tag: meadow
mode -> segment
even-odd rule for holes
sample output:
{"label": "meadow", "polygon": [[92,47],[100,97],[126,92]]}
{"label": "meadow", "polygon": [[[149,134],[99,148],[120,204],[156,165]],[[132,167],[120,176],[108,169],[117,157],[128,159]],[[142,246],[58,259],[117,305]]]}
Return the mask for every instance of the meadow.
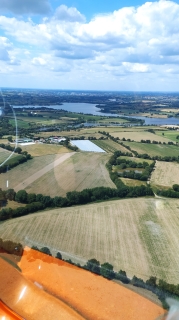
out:
{"label": "meadow", "polygon": [[135,140],[133,141],[139,142],[143,139],[144,140],[150,140],[152,142],[153,140],[164,143],[162,142],[169,143],[167,142],[171,140],[167,140],[170,138],[165,138],[165,137],[161,135],[157,135],[153,133],[145,131],[135,131],[131,132],[132,131],[128,132],[114,132],[110,134],[116,138],[119,137],[120,140],[124,138],[127,140],[128,139]]}
{"label": "meadow", "polygon": [[140,154],[147,154],[150,156],[159,156],[163,157],[168,156],[173,156],[178,157],[179,153],[179,147],[175,145],[171,145],[155,144],[146,143],[134,142],[125,141],[124,144],[128,146],[130,146],[131,149],[136,151]]}
{"label": "meadow", "polygon": [[179,182],[179,165],[178,163],[170,162],[171,163],[156,161],[155,169],[152,174],[151,177],[151,181],[150,179],[151,184],[158,186],[170,187],[171,189],[173,184],[178,184]]}
{"label": "meadow", "polygon": [[67,208],[61,208],[33,214],[26,216],[3,222],[0,225],[0,233],[2,238],[21,242],[25,245],[42,247],[47,246],[54,255],[59,250],[64,258],[69,258],[82,264],[88,259],[95,258],[102,263],[107,262],[111,263],[116,271],[125,270],[131,279],[134,275],[145,280],[152,276],[165,280],[169,283],[178,284],[179,280],[178,269],[179,261],[178,248],[179,234],[178,236],[179,220],[179,200],[171,199],[138,198],[103,202],[83,206],[79,206]]}
{"label": "meadow", "polygon": [[[0,148],[0,164],[4,162],[12,153],[12,152],[7,150],[3,148]],[[16,153],[12,155],[11,159],[14,159],[19,157],[20,156]]]}

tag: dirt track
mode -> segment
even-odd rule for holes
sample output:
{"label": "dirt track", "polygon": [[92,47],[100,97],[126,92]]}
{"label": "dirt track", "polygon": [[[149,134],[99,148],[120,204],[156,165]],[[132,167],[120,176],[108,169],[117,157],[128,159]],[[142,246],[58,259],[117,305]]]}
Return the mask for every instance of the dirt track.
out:
{"label": "dirt track", "polygon": [[35,173],[31,176],[16,186],[14,189],[16,192],[20,190],[24,189],[38,179],[51,170],[75,154],[74,151],[73,153],[69,153],[65,154],[58,159],[49,164],[37,172]]}

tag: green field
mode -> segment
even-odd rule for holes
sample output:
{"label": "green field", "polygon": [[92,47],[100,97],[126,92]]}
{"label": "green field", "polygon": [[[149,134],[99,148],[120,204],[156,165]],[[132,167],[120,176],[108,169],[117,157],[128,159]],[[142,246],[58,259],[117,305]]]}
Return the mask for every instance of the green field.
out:
{"label": "green field", "polygon": [[[2,148],[0,148],[0,164],[4,162],[12,153],[12,152]],[[14,159],[22,158],[22,155],[18,155],[17,153],[14,153],[11,158],[10,158],[6,164],[8,165],[9,164],[13,162],[13,158]]]}
{"label": "green field", "polygon": [[179,136],[179,131],[173,130],[162,130],[160,131],[156,131],[156,135],[161,136],[170,140],[177,142],[179,142],[179,139],[175,138],[178,136]]}
{"label": "green field", "polygon": [[126,271],[129,277],[135,275],[145,280],[151,276],[155,276],[159,279],[163,279],[170,283],[179,284],[179,278],[178,270],[179,260],[178,250],[179,234],[179,200],[171,199],[164,200],[152,198],[140,198],[136,199],[130,199],[111,201],[95,204],[65,208],[60,208],[40,213],[36,213],[0,223],[0,232],[2,239],[10,239],[13,241],[18,241],[30,246],[35,245],[40,248],[44,246],[48,246],[54,255],[57,251],[62,251],[62,257],[74,259],[78,257],[80,262],[84,264],[87,259],[95,258],[102,263],[107,262],[111,263],[117,272],[121,269]]}
{"label": "green field", "polygon": [[162,156],[160,157],[169,156],[179,156],[179,147],[172,145],[154,144],[143,143],[135,142],[131,142],[125,141],[124,144],[128,146],[130,146],[131,149],[136,151],[140,154],[144,154],[146,153],[151,156]]}
{"label": "green field", "polygon": [[128,150],[124,147],[118,143],[114,142],[116,141],[108,140],[93,140],[92,142],[94,143],[101,148],[107,152],[112,153],[119,150],[122,152],[128,152]]}

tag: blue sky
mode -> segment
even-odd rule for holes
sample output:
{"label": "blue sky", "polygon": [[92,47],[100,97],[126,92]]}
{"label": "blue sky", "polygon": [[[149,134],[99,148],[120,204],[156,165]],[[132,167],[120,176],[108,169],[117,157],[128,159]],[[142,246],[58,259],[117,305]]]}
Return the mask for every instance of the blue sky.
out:
{"label": "blue sky", "polygon": [[103,1],[67,0],[62,1],[56,0],[1,0],[0,15],[0,87],[22,87],[41,88],[99,90],[179,91],[179,1],[162,0],[149,2],[141,1],[121,1],[107,0]]}

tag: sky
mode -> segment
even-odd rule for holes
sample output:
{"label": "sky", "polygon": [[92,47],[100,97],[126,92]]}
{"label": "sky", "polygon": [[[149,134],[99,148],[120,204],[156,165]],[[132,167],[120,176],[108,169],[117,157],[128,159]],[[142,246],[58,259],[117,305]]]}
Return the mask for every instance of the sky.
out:
{"label": "sky", "polygon": [[179,1],[160,0],[147,2],[140,0],[121,1],[111,0],[26,0],[0,0],[0,87],[59,89],[82,90],[147,91],[179,91]]}

